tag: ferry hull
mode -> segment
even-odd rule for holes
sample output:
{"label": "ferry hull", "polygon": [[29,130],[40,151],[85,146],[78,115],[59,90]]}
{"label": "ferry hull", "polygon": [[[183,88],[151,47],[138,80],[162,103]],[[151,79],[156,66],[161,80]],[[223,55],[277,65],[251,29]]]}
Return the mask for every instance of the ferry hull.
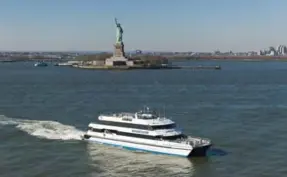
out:
{"label": "ferry hull", "polygon": [[211,144],[209,145],[203,146],[194,148],[190,154],[188,155],[191,156],[195,157],[202,156],[206,156],[207,154],[208,149],[213,145]]}
{"label": "ferry hull", "polygon": [[41,63],[35,63],[34,66],[37,67],[44,67],[48,66],[48,64],[43,62],[39,62]]}
{"label": "ferry hull", "polygon": [[108,139],[101,138],[95,137],[88,137],[84,138],[83,136],[83,140],[96,143],[101,144],[109,145],[123,148],[134,151],[141,151],[153,153],[157,154],[161,154],[175,156],[183,157],[198,156],[205,154],[206,154],[206,152],[209,147],[202,147],[189,150],[187,149],[182,149],[168,148],[156,146],[139,144],[127,142],[120,141]]}

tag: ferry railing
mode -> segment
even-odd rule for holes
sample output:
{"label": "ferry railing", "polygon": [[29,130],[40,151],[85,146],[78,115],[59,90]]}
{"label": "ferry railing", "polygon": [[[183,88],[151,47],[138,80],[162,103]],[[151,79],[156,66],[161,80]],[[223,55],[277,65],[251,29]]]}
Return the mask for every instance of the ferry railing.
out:
{"label": "ferry railing", "polygon": [[196,146],[210,143],[210,140],[206,138],[196,137],[188,137],[188,141],[191,142],[192,142],[193,145]]}
{"label": "ferry railing", "polygon": [[122,112],[124,113],[109,113],[101,114],[101,116],[111,116],[115,117],[122,118],[125,116],[129,117],[133,117],[134,119],[135,115],[132,113],[126,113]]}

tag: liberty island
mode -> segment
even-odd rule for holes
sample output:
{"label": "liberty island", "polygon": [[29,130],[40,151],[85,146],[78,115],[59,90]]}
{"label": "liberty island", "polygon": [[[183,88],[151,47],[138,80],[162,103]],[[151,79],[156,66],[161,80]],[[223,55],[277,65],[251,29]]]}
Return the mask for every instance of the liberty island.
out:
{"label": "liberty island", "polygon": [[101,58],[97,58],[97,55],[87,56],[83,57],[90,58],[94,57],[94,59],[90,59],[86,60],[86,59],[75,61],[70,62],[58,65],[70,65],[77,68],[90,69],[118,69],[122,70],[131,69],[184,69],[182,68],[191,69],[221,69],[217,66],[209,66],[201,67],[203,66],[191,67],[175,66],[171,65],[171,63],[167,58],[158,56],[144,56],[146,55],[141,56],[131,57],[132,56],[127,57],[125,54],[125,46],[123,40],[123,35],[124,31],[120,22],[115,18],[114,20],[116,28],[116,32],[115,39],[113,54],[110,56],[106,55]]}

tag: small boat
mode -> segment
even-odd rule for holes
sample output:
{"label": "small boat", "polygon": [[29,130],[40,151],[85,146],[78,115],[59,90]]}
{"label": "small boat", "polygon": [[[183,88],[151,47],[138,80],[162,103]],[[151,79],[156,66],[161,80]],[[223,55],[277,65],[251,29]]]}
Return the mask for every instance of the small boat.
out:
{"label": "small boat", "polygon": [[44,62],[38,62],[33,65],[36,67],[44,67],[48,66],[48,64]]}
{"label": "small boat", "polygon": [[124,148],[130,150],[142,151],[154,153],[185,157],[196,156],[204,156],[207,154],[207,150],[212,146],[211,140],[199,137],[189,136],[176,128],[176,124],[171,119],[161,116],[154,111],[150,111],[148,108],[134,113],[116,113],[99,115],[97,122],[93,122],[88,125],[88,130],[81,138],[86,141],[115,146]]}

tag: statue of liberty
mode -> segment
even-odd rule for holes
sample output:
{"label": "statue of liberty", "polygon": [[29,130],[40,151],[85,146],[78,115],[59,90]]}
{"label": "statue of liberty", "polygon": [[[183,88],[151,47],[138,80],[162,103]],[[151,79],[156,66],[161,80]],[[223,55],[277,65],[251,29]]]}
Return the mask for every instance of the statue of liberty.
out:
{"label": "statue of liberty", "polygon": [[115,23],[117,28],[116,37],[116,42],[117,44],[121,44],[123,40],[122,39],[123,34],[123,30],[120,23],[119,24],[116,18],[115,19]]}

